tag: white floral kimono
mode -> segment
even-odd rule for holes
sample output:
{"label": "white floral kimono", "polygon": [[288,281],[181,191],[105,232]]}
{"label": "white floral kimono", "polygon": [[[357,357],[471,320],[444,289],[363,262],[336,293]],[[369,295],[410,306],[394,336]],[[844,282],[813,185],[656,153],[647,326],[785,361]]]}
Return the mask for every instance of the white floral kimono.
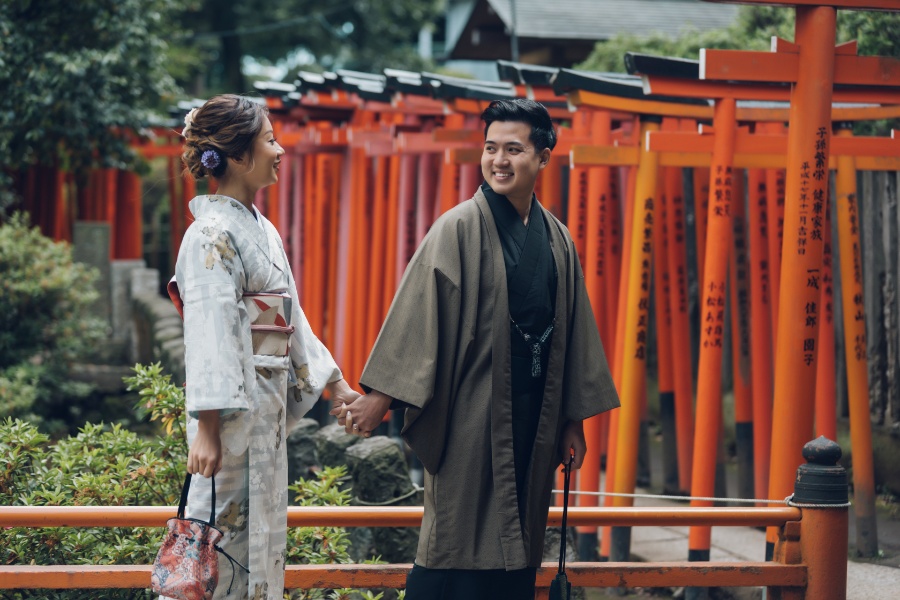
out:
{"label": "white floral kimono", "polygon": [[[189,206],[196,221],[188,228],[179,251],[175,276],[184,312],[188,444],[196,437],[198,410],[221,410],[222,422],[223,468],[216,477],[216,526],[225,533],[219,545],[235,559],[249,568],[249,575],[237,567],[232,585],[232,565],[221,555],[216,599],[282,599],[283,591],[288,490],[285,438],[291,429],[318,399],[325,385],[343,377],[331,355],[313,333],[298,303],[296,287],[280,237],[273,225],[255,210],[253,214],[236,200],[220,195],[194,197]],[[251,323],[265,322],[252,294],[283,295],[279,331],[294,331],[282,334],[281,350],[271,354],[254,353],[255,332],[251,335]],[[193,477],[186,516],[207,520],[210,510],[210,479]]]}

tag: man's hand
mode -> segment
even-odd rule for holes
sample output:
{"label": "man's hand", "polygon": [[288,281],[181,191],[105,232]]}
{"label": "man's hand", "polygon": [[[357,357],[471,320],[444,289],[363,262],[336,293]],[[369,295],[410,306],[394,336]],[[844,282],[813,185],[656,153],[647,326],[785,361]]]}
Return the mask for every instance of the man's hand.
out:
{"label": "man's hand", "polygon": [[222,467],[222,449],[220,435],[220,415],[219,410],[209,410],[200,412],[198,422],[198,431],[189,450],[187,462],[187,471],[192,474],[200,474],[207,479],[220,471]]}
{"label": "man's hand", "polygon": [[352,403],[341,406],[337,415],[339,424],[344,425],[347,433],[369,438],[372,431],[381,423],[391,404],[393,398],[373,389],[369,394],[356,398]]}
{"label": "man's hand", "polygon": [[584,434],[582,421],[568,421],[564,427],[561,435],[559,448],[561,456],[561,461],[563,464],[567,463],[571,452],[574,456],[573,468],[580,469],[583,463],[587,448]]}

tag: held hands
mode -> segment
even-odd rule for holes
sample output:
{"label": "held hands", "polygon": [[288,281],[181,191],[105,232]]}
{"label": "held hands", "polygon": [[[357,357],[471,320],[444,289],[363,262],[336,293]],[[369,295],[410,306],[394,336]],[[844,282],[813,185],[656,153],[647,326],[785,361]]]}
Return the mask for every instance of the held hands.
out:
{"label": "held hands", "polygon": [[561,436],[559,450],[562,464],[567,463],[571,452],[574,456],[573,468],[580,469],[583,463],[586,452],[586,442],[585,440],[582,421],[569,421],[564,427]]}
{"label": "held hands", "polygon": [[342,406],[350,404],[362,395],[351,388],[343,378],[326,386],[331,395],[331,407],[329,414],[337,416]]}
{"label": "held hands", "polygon": [[371,436],[371,432],[381,423],[391,404],[391,397],[374,390],[368,394],[360,396],[352,401],[333,408],[330,414],[338,417],[338,423],[344,426],[347,433],[367,438]]}
{"label": "held hands", "polygon": [[218,410],[200,411],[198,422],[198,429],[197,434],[189,450],[187,461],[187,471],[192,474],[198,474],[208,478],[220,471],[222,467],[222,449],[220,435],[220,418]]}

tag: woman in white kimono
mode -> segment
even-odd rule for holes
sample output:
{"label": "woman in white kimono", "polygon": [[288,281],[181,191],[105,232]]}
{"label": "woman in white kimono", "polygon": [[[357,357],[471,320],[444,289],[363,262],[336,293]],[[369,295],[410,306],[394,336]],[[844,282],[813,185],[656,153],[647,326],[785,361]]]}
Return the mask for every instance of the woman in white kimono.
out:
{"label": "woman in white kimono", "polygon": [[210,475],[216,474],[216,525],[224,534],[219,546],[250,571],[234,569],[220,553],[220,580],[214,599],[281,599],[283,595],[288,490],[285,437],[326,389],[337,406],[358,396],[344,380],[332,356],[312,332],[298,302],[293,276],[278,231],[251,203],[259,190],[277,181],[279,165],[284,152],[275,139],[265,106],[241,96],[227,95],[212,98],[185,118],[185,167],[197,179],[210,175],[218,182],[218,194],[194,197],[189,206],[195,219],[182,240],[170,294],[183,304],[189,451],[187,469],[194,474],[187,507],[187,517],[208,519],[211,499]]}

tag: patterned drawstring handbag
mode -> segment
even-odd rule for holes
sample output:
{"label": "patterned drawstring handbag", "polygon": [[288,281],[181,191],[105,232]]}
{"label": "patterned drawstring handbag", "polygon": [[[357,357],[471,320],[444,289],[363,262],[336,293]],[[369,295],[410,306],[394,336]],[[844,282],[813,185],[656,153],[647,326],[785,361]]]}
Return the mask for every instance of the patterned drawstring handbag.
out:
{"label": "patterned drawstring handbag", "polygon": [[234,564],[248,572],[250,571],[216,545],[223,533],[213,525],[215,516],[215,481],[212,477],[211,511],[209,520],[184,518],[191,478],[188,472],[183,486],[177,516],[167,521],[168,530],[153,565],[151,581],[152,591],[162,596],[179,600],[211,600],[218,583],[218,561],[217,552],[222,553],[232,564],[232,582],[229,586],[228,594],[234,581]]}

